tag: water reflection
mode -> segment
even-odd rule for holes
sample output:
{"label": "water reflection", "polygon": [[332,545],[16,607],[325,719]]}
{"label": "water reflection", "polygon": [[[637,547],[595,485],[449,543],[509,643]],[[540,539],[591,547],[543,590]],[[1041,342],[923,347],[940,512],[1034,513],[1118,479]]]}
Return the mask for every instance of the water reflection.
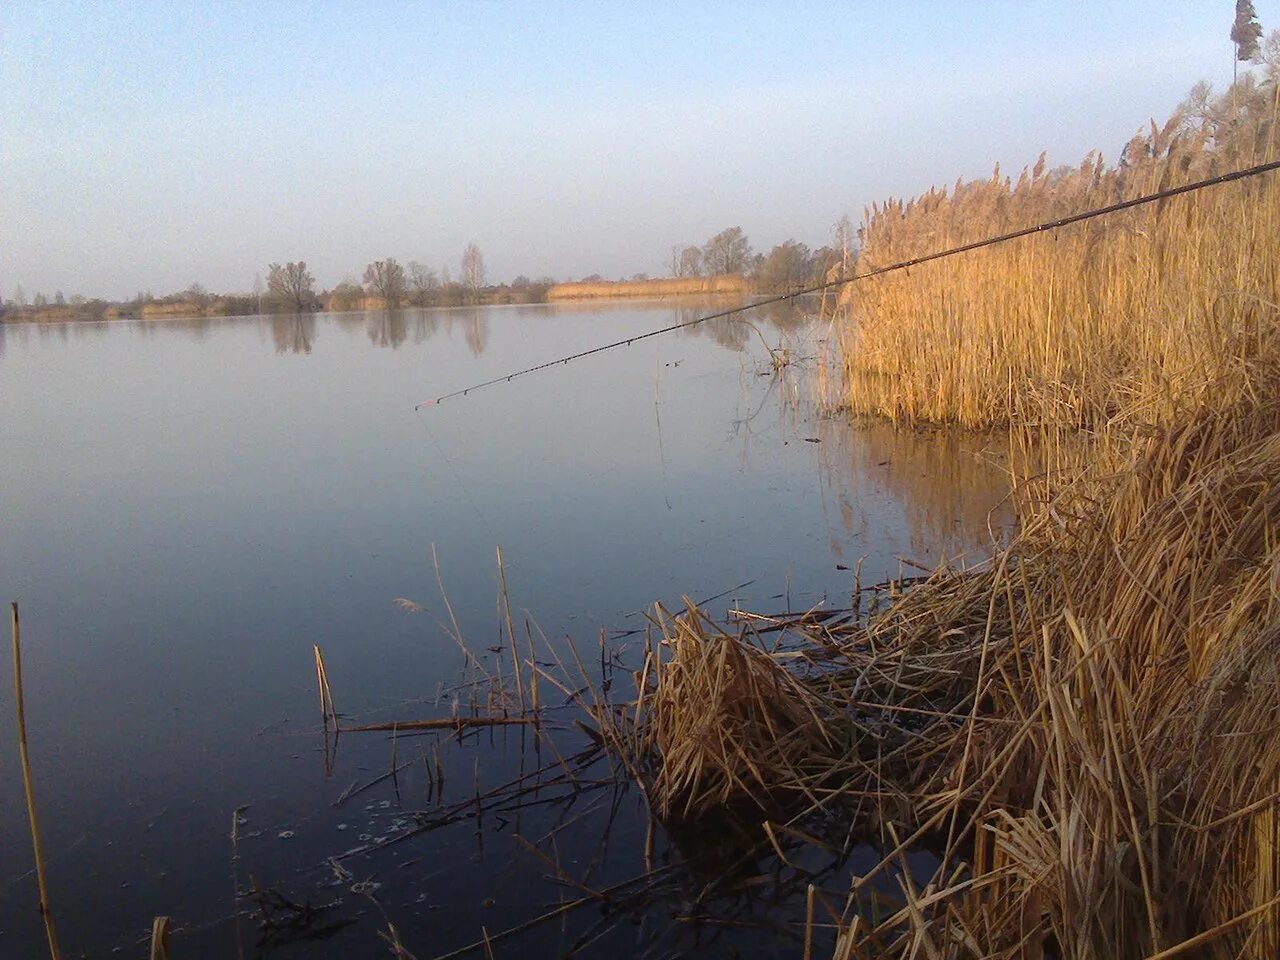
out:
{"label": "water reflection", "polygon": [[489,310],[480,308],[463,308],[443,309],[419,308],[391,311],[375,311],[334,315],[335,323],[346,329],[364,329],[370,343],[379,348],[398,349],[406,344],[421,345],[444,331],[451,336],[460,329],[464,340],[473,356],[480,356],[488,347],[490,336],[490,323]]}
{"label": "water reflection", "polygon": [[465,332],[465,340],[473,355],[478,357],[483,353],[488,344],[489,338],[489,328],[487,314],[483,314],[478,310],[473,310],[467,318]]}
{"label": "water reflection", "polygon": [[316,326],[316,317],[312,314],[273,315],[270,321],[272,338],[277,354],[310,354],[314,343]]}
{"label": "water reflection", "polygon": [[[175,331],[188,334],[192,340],[203,341],[214,328],[227,323],[236,323],[240,318],[200,317],[182,317],[184,318],[140,319],[128,320],[129,328],[145,336],[165,335]],[[79,326],[82,324],[67,324],[71,326]]]}
{"label": "water reflection", "polygon": [[778,444],[814,450],[830,554],[838,564],[851,566],[863,555],[894,551],[903,559],[931,569],[941,562],[977,563],[990,555],[995,544],[1006,541],[1015,527],[1009,475],[1010,446],[1006,435],[914,430],[880,422],[849,423],[846,419],[825,417],[819,412],[812,364],[802,363],[746,377],[736,416],[729,422],[726,439],[737,448],[738,471],[744,474],[765,469],[769,460],[779,458]]}
{"label": "water reflection", "polygon": [[404,311],[397,310],[393,311],[377,311],[367,314],[367,332],[370,342],[378,347],[396,349],[404,343],[408,336],[408,316]]}
{"label": "water reflection", "polygon": [[[801,299],[760,305],[741,314],[715,318],[684,328],[681,332],[687,336],[708,338],[726,349],[741,352],[760,339],[795,334],[807,328],[811,322],[813,305]],[[700,317],[749,304],[747,299],[727,304],[723,301],[708,301],[684,305],[672,311],[672,325],[690,323]]]}
{"label": "water reflection", "polygon": [[435,311],[421,309],[416,311],[413,320],[413,341],[415,345],[424,343],[438,332],[440,324],[439,316]]}
{"label": "water reflection", "polygon": [[[690,298],[668,306],[621,301],[517,305],[498,307],[419,308],[330,314],[283,314],[237,317],[197,317],[89,322],[31,323],[0,325],[0,356],[5,355],[5,335],[67,341],[102,335],[121,324],[146,339],[180,334],[200,343],[216,331],[229,331],[246,325],[257,328],[278,354],[310,354],[315,349],[318,318],[348,332],[364,332],[373,347],[396,350],[407,344],[421,345],[442,333],[461,337],[473,357],[480,357],[489,349],[494,318],[534,321],[563,316],[570,319],[586,315],[607,317],[645,312],[653,328],[685,324],[716,312],[749,305],[746,299]],[[741,315],[713,319],[680,330],[682,336],[705,339],[733,352],[744,352],[765,337],[772,347],[777,340],[805,329],[812,315],[811,305],[796,301],[765,305]]]}
{"label": "water reflection", "polygon": [[836,559],[848,559],[844,543],[874,535],[877,523],[883,522],[877,505],[888,500],[898,505],[912,554],[909,558],[931,567],[944,559],[980,560],[990,553],[993,542],[1007,538],[1014,524],[1012,505],[1006,497],[1010,487],[1008,474],[1002,466],[1010,454],[1005,437],[937,431],[921,432],[876,422],[858,424],[854,430],[843,420],[822,420],[817,427],[824,510],[838,515],[841,537],[833,530],[831,548]]}

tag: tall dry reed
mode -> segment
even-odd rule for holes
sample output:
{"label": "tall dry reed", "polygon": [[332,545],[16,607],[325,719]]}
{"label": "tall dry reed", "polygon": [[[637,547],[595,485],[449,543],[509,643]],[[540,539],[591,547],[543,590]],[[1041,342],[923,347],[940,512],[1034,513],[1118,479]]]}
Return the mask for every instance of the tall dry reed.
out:
{"label": "tall dry reed", "polygon": [[[1272,175],[1211,189],[851,285],[845,294],[848,322],[843,326],[844,401],[854,413],[884,416],[900,422],[933,421],[973,427],[1007,424],[1096,428],[1117,421],[1164,424],[1194,408],[1231,362],[1251,351],[1280,286],[1280,176]],[[1078,168],[1048,171],[1043,157],[1014,181],[996,172],[989,180],[964,182],[907,201],[893,200],[871,207],[862,226],[862,267],[875,267],[1130,198],[1275,157],[1278,86],[1252,91],[1234,123],[1186,110],[1132,140],[1115,167],[1091,153]]]}

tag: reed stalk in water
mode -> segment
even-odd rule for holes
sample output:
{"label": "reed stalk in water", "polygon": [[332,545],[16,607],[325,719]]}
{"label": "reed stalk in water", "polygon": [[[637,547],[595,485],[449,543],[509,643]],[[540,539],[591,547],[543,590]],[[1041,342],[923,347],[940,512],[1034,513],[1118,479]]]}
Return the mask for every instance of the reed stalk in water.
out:
{"label": "reed stalk in water", "polygon": [[39,897],[39,909],[45,928],[51,960],[61,960],[53,917],[50,905],[36,804],[30,766],[26,732],[24,691],[22,672],[21,641],[19,607],[16,601],[11,603],[11,629],[15,694],[16,719],[25,798],[31,833]]}

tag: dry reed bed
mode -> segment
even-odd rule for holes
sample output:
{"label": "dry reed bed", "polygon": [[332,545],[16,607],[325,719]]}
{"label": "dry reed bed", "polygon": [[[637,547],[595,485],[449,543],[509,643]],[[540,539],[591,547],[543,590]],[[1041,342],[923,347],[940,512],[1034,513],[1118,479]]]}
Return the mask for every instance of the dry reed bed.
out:
{"label": "dry reed bed", "polygon": [[[844,297],[854,321],[843,326],[844,399],[854,413],[889,417],[900,422],[934,421],[973,427],[1009,424],[1093,427],[1115,423],[1160,423],[1181,415],[1220,374],[1222,364],[1249,351],[1280,281],[1280,178],[1271,175],[1182,197],[849,286]],[[1046,172],[1044,158],[1014,182],[997,172],[987,181],[962,182],[906,202],[895,200],[871,207],[861,230],[861,267],[871,268],[1274,158],[1275,89],[1253,99],[1256,116],[1226,139],[1222,128],[1181,114],[1130,143],[1120,165],[1109,168],[1093,153],[1076,170]]]}
{"label": "dry reed bed", "polygon": [[[1273,177],[1176,199],[1157,209],[920,268],[859,291],[845,336],[846,401],[853,412],[981,426],[1007,422],[1042,444],[1053,473],[1024,485],[1020,537],[979,573],[940,572],[873,618],[779,624],[767,634],[758,619],[731,635],[695,610],[660,620],[667,650],[647,658],[633,707],[601,713],[603,736],[644,784],[659,815],[681,821],[743,804],[793,830],[840,809],[858,836],[878,840],[886,857],[829,911],[837,957],[1272,957],[1280,955],[1280,261],[1280,180]],[[1070,175],[1047,176],[1041,163],[1014,186],[998,179],[872,211],[863,235],[872,265],[1152,189],[1272,150],[1274,90],[1254,97],[1252,119],[1226,139],[1181,118],[1131,145],[1126,166],[1110,171],[1093,159]],[[936,873],[924,884],[908,870],[904,854],[927,839],[939,853]],[[866,896],[891,873],[902,890],[895,909],[868,913]]]}
{"label": "dry reed bed", "polygon": [[574,282],[555,284],[549,288],[546,295],[548,300],[563,300],[609,298],[633,298],[704,295],[744,294],[750,292],[750,285],[744,276],[737,275],[660,278],[640,281],[620,281]]}

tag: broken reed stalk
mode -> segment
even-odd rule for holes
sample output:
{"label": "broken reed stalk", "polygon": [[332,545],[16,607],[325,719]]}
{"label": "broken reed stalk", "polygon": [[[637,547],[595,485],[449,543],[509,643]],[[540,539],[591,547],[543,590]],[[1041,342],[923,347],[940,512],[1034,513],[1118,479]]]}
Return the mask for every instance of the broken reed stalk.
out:
{"label": "broken reed stalk", "polygon": [[313,644],[313,650],[317,679],[320,704],[322,712],[322,722],[327,729],[331,720],[335,731],[339,730],[339,722],[333,700],[326,667],[321,649],[317,644]]}
{"label": "broken reed stalk", "polygon": [[473,728],[532,725],[536,721],[531,717],[481,716],[477,715],[430,719],[413,721],[384,722],[345,727],[342,731],[347,733],[364,732],[393,732],[435,730],[454,730],[458,732]]}
{"label": "broken reed stalk", "polygon": [[158,916],[154,918],[150,940],[149,960],[169,960],[170,918],[166,916]]}
{"label": "broken reed stalk", "polygon": [[38,818],[30,767],[26,732],[24,690],[23,686],[19,607],[15,600],[11,605],[11,628],[17,728],[25,797],[31,833],[39,897],[39,909],[44,924],[51,960],[60,960],[61,955],[59,950],[54,921],[50,906]]}

